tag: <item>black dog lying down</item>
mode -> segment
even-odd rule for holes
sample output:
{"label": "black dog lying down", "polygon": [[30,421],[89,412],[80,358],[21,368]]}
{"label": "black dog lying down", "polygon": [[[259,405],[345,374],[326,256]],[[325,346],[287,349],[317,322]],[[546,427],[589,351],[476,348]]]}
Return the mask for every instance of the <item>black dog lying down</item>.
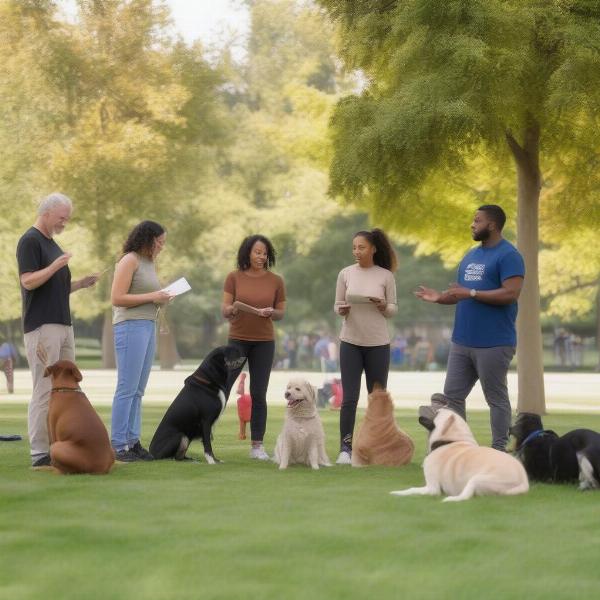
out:
{"label": "black dog lying down", "polygon": [[205,458],[210,465],[219,462],[214,456],[211,443],[212,427],[221,414],[225,407],[229,391],[227,383],[230,372],[237,370],[245,363],[246,357],[242,356],[238,349],[232,346],[222,346],[212,351],[193,374],[186,378],[184,386],[167,410],[153,437],[149,449],[155,459],[175,458],[177,460],[184,460],[186,451],[192,439],[202,438]]}
{"label": "black dog lying down", "polygon": [[516,454],[523,464],[530,479],[548,482],[571,482],[579,480],[581,490],[596,489],[600,487],[600,433],[585,429],[576,429],[560,437],[554,431],[544,430],[540,416],[529,413],[520,413],[515,423],[510,429],[510,434],[516,439]]}

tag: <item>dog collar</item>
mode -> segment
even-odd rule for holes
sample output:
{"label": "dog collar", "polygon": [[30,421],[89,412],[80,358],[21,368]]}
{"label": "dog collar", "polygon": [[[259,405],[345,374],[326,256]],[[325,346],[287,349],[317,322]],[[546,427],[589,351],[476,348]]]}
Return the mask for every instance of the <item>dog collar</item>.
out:
{"label": "dog collar", "polygon": [[520,450],[524,447],[530,442],[539,437],[543,436],[545,433],[545,431],[540,429],[533,432],[528,435],[519,446],[517,450]]}
{"label": "dog collar", "polygon": [[438,440],[432,444],[431,447],[430,452],[432,452],[442,446],[453,443],[452,441],[448,440]]}
{"label": "dog collar", "polygon": [[76,392],[83,393],[83,392],[80,387],[74,388],[60,387],[58,388],[53,388],[52,387],[51,392]]}

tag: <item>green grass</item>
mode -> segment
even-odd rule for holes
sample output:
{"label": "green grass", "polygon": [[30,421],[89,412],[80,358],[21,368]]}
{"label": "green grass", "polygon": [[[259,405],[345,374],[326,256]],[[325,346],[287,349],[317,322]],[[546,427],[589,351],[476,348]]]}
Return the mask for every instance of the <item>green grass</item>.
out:
{"label": "green grass", "polygon": [[[302,466],[280,472],[275,465],[254,462],[247,458],[247,443],[237,440],[236,410],[231,406],[215,432],[214,451],[226,464],[213,466],[167,461],[118,465],[108,477],[62,476],[29,470],[27,442],[0,443],[0,598],[97,599],[314,599],[385,598],[597,598],[600,584],[600,538],[597,533],[600,511],[600,493],[580,493],[575,486],[533,485],[529,494],[521,497],[488,497],[455,504],[442,504],[439,498],[399,498],[388,495],[388,491],[421,484],[425,434],[416,422],[414,412],[398,412],[399,424],[415,437],[418,452],[412,465],[401,469],[335,467],[314,472]],[[0,425],[2,432],[26,434],[26,406],[1,404]],[[559,432],[581,425],[600,430],[600,415],[564,415],[546,416],[545,425]],[[322,412],[330,457],[335,460],[338,413]],[[165,408],[150,406],[144,409],[144,440],[147,444]],[[488,413],[472,413],[470,422],[480,442],[489,443]],[[270,409],[267,448],[271,452],[283,419],[283,408]],[[200,444],[192,444],[191,456],[200,456]],[[109,408],[100,409],[101,417],[108,422]]]}

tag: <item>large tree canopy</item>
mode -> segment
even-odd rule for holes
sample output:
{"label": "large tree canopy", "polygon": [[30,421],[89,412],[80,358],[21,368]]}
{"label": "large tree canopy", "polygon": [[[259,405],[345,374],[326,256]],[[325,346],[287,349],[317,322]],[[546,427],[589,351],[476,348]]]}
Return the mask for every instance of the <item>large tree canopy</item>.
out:
{"label": "large tree canopy", "polygon": [[499,202],[511,213],[516,203],[499,195],[516,189],[517,241],[526,261],[527,275],[520,301],[518,328],[519,410],[544,412],[538,277],[539,205],[542,188],[543,216],[549,227],[571,227],[600,220],[598,154],[589,133],[597,130],[600,119],[600,8],[597,2],[564,0],[525,3],[515,0],[319,0],[339,26],[342,54],[349,67],[363,70],[366,82],[363,92],[340,100],[332,121],[334,156],[331,167],[331,191],[373,211],[398,232],[419,236],[427,248],[456,256],[458,240],[465,240],[468,222],[478,203]]}

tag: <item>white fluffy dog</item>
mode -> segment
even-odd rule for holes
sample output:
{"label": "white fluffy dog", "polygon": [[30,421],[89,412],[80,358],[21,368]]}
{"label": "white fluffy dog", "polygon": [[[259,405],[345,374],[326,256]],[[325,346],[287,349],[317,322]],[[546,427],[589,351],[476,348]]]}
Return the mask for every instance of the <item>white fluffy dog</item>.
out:
{"label": "white fluffy dog", "polygon": [[491,448],[479,446],[466,422],[459,415],[448,409],[440,409],[433,419],[420,418],[420,422],[429,430],[429,452],[423,464],[426,486],[391,492],[391,494],[403,496],[414,495],[433,495],[448,494],[444,501],[460,501],[469,499],[475,495],[513,495],[525,493],[530,489],[525,469],[517,459],[506,453]]}
{"label": "white fluffy dog", "polygon": [[325,437],[323,427],[316,408],[316,389],[303,379],[292,379],[287,385],[285,396],[287,403],[287,409],[283,428],[277,440],[274,452],[274,462],[278,463],[280,469],[285,469],[291,464],[305,464],[310,466],[314,469],[318,469],[319,465],[326,466],[332,466],[325,450]]}

